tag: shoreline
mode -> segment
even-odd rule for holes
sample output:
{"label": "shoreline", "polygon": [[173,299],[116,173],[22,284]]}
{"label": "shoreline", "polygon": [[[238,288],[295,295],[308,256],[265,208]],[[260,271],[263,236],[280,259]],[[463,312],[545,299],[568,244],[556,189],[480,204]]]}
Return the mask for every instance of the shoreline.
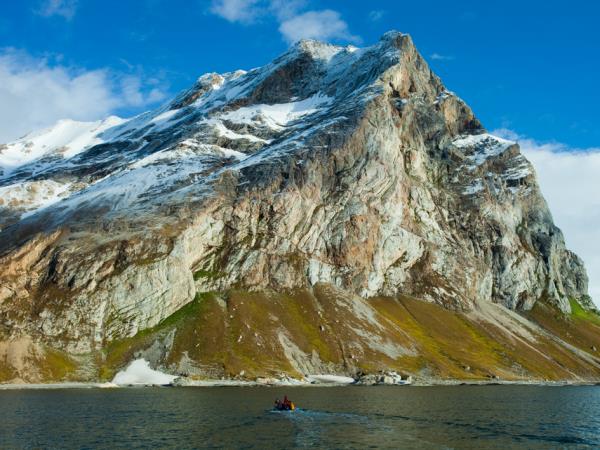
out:
{"label": "shoreline", "polygon": [[279,382],[268,382],[233,380],[189,380],[184,384],[168,384],[164,385],[154,384],[142,384],[120,385],[108,382],[69,382],[47,383],[0,383],[0,391],[19,390],[48,390],[71,389],[99,389],[156,388],[160,387],[169,388],[199,388],[222,387],[264,387],[268,388],[287,387],[317,387],[321,388],[332,387],[379,387],[383,386],[406,387],[427,387],[470,386],[528,386],[551,387],[580,386],[600,386],[600,380],[574,381],[570,380],[550,381],[504,380],[454,380],[436,379],[434,380],[416,380],[412,383],[404,385],[384,384],[369,385],[353,383],[314,383],[298,381],[294,382],[283,381]]}

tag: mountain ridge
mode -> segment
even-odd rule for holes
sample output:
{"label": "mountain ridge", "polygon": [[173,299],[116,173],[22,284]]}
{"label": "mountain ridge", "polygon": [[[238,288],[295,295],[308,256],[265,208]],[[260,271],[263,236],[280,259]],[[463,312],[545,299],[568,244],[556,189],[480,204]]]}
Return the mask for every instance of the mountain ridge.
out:
{"label": "mountain ridge", "polygon": [[[323,284],[348,317],[358,331],[350,340],[357,349],[369,349],[369,365],[377,361],[377,347],[388,365],[419,346],[419,340],[403,345],[395,326],[390,325],[364,299],[405,296],[415,297],[498,326],[510,335],[519,328],[519,339],[532,340],[532,325],[524,325],[510,311],[533,311],[539,302],[568,316],[574,303],[592,310],[582,260],[567,250],[536,183],[534,168],[520,153],[518,144],[490,135],[463,101],[446,89],[415,48],[409,35],[388,31],[376,45],[363,49],[303,41],[263,68],[201,76],[193,87],[162,107],[102,130],[90,140],[94,145],[58,152],[54,149],[0,175],[0,188],[16,197],[33,189],[42,194],[0,208],[0,310],[7,342],[27,337],[72,355],[104,354],[113,342],[135,338],[205,295],[230,297],[229,292],[279,292],[282,296],[308,291],[309,300],[323,307],[330,300],[310,292]],[[275,335],[296,373],[327,358],[308,349],[294,350],[301,335],[287,331]],[[576,357],[596,368],[597,357],[575,349]],[[3,153],[27,150],[27,141],[18,148],[8,143]],[[360,367],[344,358],[344,367]]]}

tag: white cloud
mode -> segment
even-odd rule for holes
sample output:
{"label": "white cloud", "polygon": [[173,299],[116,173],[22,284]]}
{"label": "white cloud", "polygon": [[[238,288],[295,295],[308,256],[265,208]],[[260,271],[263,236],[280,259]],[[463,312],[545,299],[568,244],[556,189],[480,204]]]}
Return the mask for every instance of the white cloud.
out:
{"label": "white cloud", "polygon": [[445,55],[440,54],[436,52],[436,53],[431,54],[430,57],[432,60],[447,61],[454,60],[454,58],[453,56]]}
{"label": "white cloud", "polygon": [[[343,40],[357,42],[361,39],[351,34],[347,24],[341,17],[339,12],[332,10],[307,11],[302,12],[306,5],[306,0],[211,0],[210,12],[232,23],[251,24],[262,18],[274,18],[279,24],[279,30],[286,41],[291,43],[304,38],[308,38],[324,40]],[[373,11],[373,13],[384,13],[381,11]]]}
{"label": "white cloud", "polygon": [[75,16],[78,4],[78,0],[43,0],[41,3],[39,8],[36,12],[40,15],[47,17],[56,16],[60,16],[69,21]]}
{"label": "white cloud", "polygon": [[540,143],[532,139],[524,138],[508,130],[496,130],[494,134],[519,141],[522,151],[535,167],[542,192],[548,203],[556,224],[562,229],[568,248],[574,251],[584,260],[590,281],[590,294],[597,304],[600,305],[600,194],[600,148],[574,149],[559,143]]}
{"label": "white cloud", "polygon": [[210,11],[230,22],[246,23],[245,24],[253,22],[257,17],[263,13],[263,8],[259,0],[212,0]]}
{"label": "white cloud", "polygon": [[281,22],[290,18],[298,14],[299,11],[303,9],[306,5],[306,0],[270,0],[269,5],[269,10],[275,15],[277,19]]}
{"label": "white cloud", "polygon": [[210,8],[210,12],[221,17],[226,20],[233,23],[251,24],[261,17],[272,15],[280,22],[295,16],[306,4],[306,0],[212,0]]}
{"label": "white cloud", "polygon": [[281,23],[279,30],[288,42],[294,42],[305,38],[323,40],[341,39],[355,42],[359,40],[358,36],[353,36],[349,31],[348,26],[337,11],[329,10],[321,11],[309,11],[291,18]]}
{"label": "white cloud", "polygon": [[386,11],[382,10],[373,10],[371,11],[370,11],[368,16],[369,20],[370,20],[374,22],[381,20],[384,17],[386,13]]}
{"label": "white cloud", "polygon": [[148,92],[144,92],[140,77],[133,75],[127,75],[121,79],[122,99],[125,104],[135,107],[142,107],[165,99],[166,95],[162,90],[156,87],[151,88]]}
{"label": "white cloud", "polygon": [[34,130],[51,125],[60,119],[69,118],[76,120],[97,120],[115,112],[121,108],[146,106],[164,98],[163,90],[155,82],[148,86],[143,76],[118,74],[107,69],[91,70],[78,69],[54,63],[46,59],[34,58],[26,53],[10,49],[0,51],[0,130],[0,142],[7,142]]}

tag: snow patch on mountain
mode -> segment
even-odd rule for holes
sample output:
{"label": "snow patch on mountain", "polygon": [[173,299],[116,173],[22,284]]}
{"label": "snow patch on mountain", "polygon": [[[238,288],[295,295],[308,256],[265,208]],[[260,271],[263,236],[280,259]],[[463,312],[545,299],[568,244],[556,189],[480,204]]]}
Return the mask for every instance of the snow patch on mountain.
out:
{"label": "snow patch on mountain", "polygon": [[31,181],[0,187],[0,208],[7,207],[16,210],[20,210],[24,211],[20,218],[24,218],[39,210],[49,206],[59,201],[63,198],[67,196],[72,185],[71,183],[59,183],[53,180],[41,180],[39,181]]}
{"label": "snow patch on mountain", "polygon": [[513,166],[506,169],[502,176],[505,180],[518,180],[526,177],[531,175],[532,173],[531,165],[524,156],[520,155],[513,159]]}
{"label": "snow patch on mountain", "polygon": [[479,166],[484,163],[487,159],[500,155],[509,148],[515,145],[515,142],[500,138],[484,132],[483,134],[475,135],[462,136],[454,140],[453,144],[455,147],[473,152],[468,157],[475,167]]}
{"label": "snow patch on mountain", "polygon": [[286,103],[272,104],[259,104],[241,108],[224,114],[221,118],[237,123],[255,124],[257,120],[265,122],[271,129],[280,129],[288,125],[288,123],[307,115],[313,114],[326,105],[332,102],[332,98],[319,93],[303,100]]}
{"label": "snow patch on mountain", "polygon": [[270,141],[257,137],[251,134],[240,134],[233,131],[227,128],[219,119],[206,119],[200,122],[206,124],[210,125],[214,130],[220,136],[226,137],[233,140],[240,140],[245,139],[249,141],[256,142],[269,143]]}
{"label": "snow patch on mountain", "polygon": [[178,110],[169,110],[159,114],[151,119],[151,122],[156,123],[160,123],[170,121],[171,118],[178,113]]}
{"label": "snow patch on mountain", "polygon": [[27,135],[14,142],[0,147],[0,167],[6,175],[20,167],[42,157],[53,153],[64,158],[70,158],[93,146],[103,142],[102,133],[107,130],[124,122],[125,120],[115,116],[111,116],[104,120],[92,122],[80,122],[72,120],[61,120],[51,127]]}

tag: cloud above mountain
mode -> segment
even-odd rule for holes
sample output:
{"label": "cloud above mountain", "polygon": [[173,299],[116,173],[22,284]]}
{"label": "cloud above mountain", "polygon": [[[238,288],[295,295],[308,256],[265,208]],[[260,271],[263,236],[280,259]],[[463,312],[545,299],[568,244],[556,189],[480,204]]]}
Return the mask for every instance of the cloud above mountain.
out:
{"label": "cloud above mountain", "polygon": [[72,20],[76,13],[78,5],[78,0],[43,0],[40,4],[38,9],[35,12],[40,15],[46,17],[51,17],[56,16],[61,17],[68,21]]}
{"label": "cloud above mountain", "polygon": [[259,16],[263,13],[263,8],[259,6],[259,0],[214,0],[211,5],[210,11],[215,14],[230,22],[234,22],[246,24],[251,23]]}
{"label": "cloud above mountain", "polygon": [[450,61],[454,60],[454,57],[450,55],[445,55],[435,52],[434,53],[430,55],[430,57],[432,60],[443,61]]}
{"label": "cloud above mountain", "polygon": [[556,223],[564,233],[567,247],[575,252],[584,260],[590,280],[590,294],[598,305],[600,305],[600,226],[600,198],[597,194],[600,190],[600,148],[578,149],[557,142],[542,143],[530,138],[521,136],[509,130],[503,129],[494,131],[496,135],[518,141],[524,154],[534,164],[541,189],[548,203]]}
{"label": "cloud above mountain", "polygon": [[343,21],[339,13],[332,10],[324,10],[322,11],[309,11],[286,20],[281,23],[279,30],[287,42],[292,43],[304,38],[328,41],[330,40],[341,39],[352,42],[357,42],[361,39],[351,34],[345,21]]}
{"label": "cloud above mountain", "polygon": [[344,21],[339,12],[331,9],[319,10],[306,10],[306,2],[302,0],[213,0],[209,11],[214,14],[230,22],[249,25],[264,19],[275,20],[279,25],[279,30],[283,39],[289,43],[295,42],[301,39],[316,39],[329,41],[336,40],[355,42],[361,42],[360,37],[351,33],[348,24]]}
{"label": "cloud above mountain", "polygon": [[122,108],[147,106],[165,98],[164,86],[155,80],[146,77],[138,71],[133,73],[120,73],[110,69],[98,69],[90,70],[64,65],[59,62],[60,58],[36,58],[25,52],[12,49],[0,50],[0,138],[0,142],[7,142],[33,130],[48,126],[60,119],[69,118],[76,120],[96,120],[116,112]]}

